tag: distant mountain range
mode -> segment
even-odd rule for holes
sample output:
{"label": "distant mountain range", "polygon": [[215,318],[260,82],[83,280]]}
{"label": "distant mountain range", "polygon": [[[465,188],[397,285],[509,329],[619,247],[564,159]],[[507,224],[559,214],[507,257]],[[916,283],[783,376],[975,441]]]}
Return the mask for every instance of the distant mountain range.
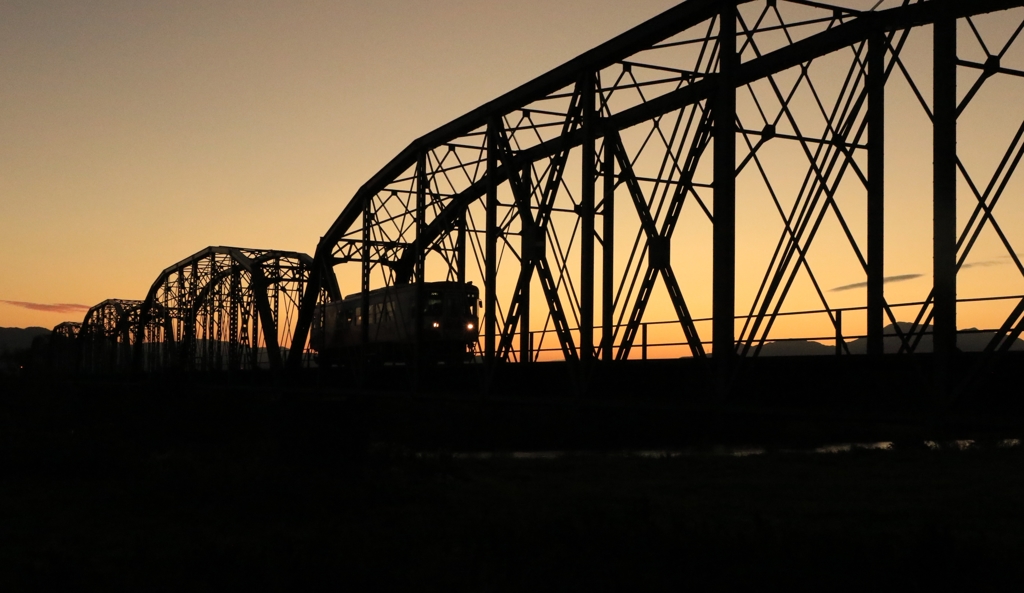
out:
{"label": "distant mountain range", "polygon": [[0,353],[21,350],[31,347],[33,341],[36,337],[49,335],[51,330],[40,327],[18,328],[6,328],[0,327]]}
{"label": "distant mountain range", "polygon": [[[806,340],[785,341],[765,342],[758,356],[798,356],[835,355],[835,345]],[[957,344],[959,350],[966,352],[979,352],[984,350],[996,333],[992,331],[979,331],[972,329],[958,331]],[[884,328],[884,350],[888,353],[897,353],[902,343],[892,323]],[[867,337],[846,341],[850,354],[865,354],[867,350]],[[932,335],[923,336],[915,351],[919,353],[929,353],[933,351]],[[908,322],[899,322],[900,331],[906,336],[912,324]],[[1024,350],[1024,341],[1017,339],[1010,350]],[[932,332],[932,326],[927,326],[927,331]]]}

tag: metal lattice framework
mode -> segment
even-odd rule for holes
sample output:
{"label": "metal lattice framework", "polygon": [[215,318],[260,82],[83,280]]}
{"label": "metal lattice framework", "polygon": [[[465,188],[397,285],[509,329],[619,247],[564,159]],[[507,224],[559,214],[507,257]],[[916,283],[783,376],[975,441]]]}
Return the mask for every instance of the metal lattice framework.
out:
{"label": "metal lattice framework", "polygon": [[[893,323],[901,352],[913,352],[925,334],[934,335],[936,353],[953,353],[957,337],[957,279],[980,235],[991,233],[1024,278],[1024,268],[993,212],[1024,153],[1024,120],[1018,112],[995,113],[983,106],[974,110],[1017,133],[998,146],[996,162],[977,164],[957,152],[957,139],[982,132],[971,108],[996,79],[1012,87],[1024,74],[1024,59],[1013,51],[1024,23],[1024,12],[1012,9],[998,19],[1009,31],[988,37],[978,18],[1022,6],[1021,0],[821,2],[770,0],[689,0],[413,142],[360,188],[320,242],[294,337],[292,362],[297,363],[317,302],[346,293],[428,280],[480,281],[485,305],[482,352],[488,361],[532,361],[545,351],[567,361],[621,360],[637,356],[635,346],[654,310],[669,317],[683,355],[724,360],[754,355],[778,333],[788,306],[802,290],[842,349],[842,309],[821,278],[844,257],[855,280],[866,280],[864,329],[870,356],[885,352],[884,326]],[[887,119],[919,117],[935,164],[926,171],[931,238],[932,290],[919,298],[913,323],[900,325],[886,294],[885,245],[900,233],[900,224],[885,228],[887,163],[892,171],[894,154],[886,155],[887,96],[896,87],[912,100],[907,114],[890,112]],[[989,349],[1010,343],[1021,333],[1024,299],[1007,316]],[[737,237],[751,245],[763,228],[769,239],[737,267]]]}
{"label": "metal lattice framework", "polygon": [[142,302],[136,300],[108,299],[89,309],[77,332],[77,341],[79,345],[82,367],[85,371],[93,373],[107,373],[119,371],[130,370],[132,362],[133,346],[136,341],[136,329],[141,309]]}
{"label": "metal lattice framework", "polygon": [[81,322],[62,322],[53,329],[53,335],[64,340],[73,340],[77,338],[82,326]]}
{"label": "metal lattice framework", "polygon": [[78,368],[80,357],[78,338],[82,326],[81,322],[63,322],[54,327],[50,339],[50,360],[51,368],[58,371],[70,371]]}
{"label": "metal lattice framework", "polygon": [[[308,282],[313,258],[297,252],[222,247],[209,247],[165,269],[153,284],[144,302],[140,303],[140,314],[137,325],[141,338],[135,344],[136,366],[146,370],[173,368],[185,370],[235,370],[265,368],[281,368],[288,355],[288,347],[295,342],[293,332],[300,300]],[[305,340],[299,340],[299,354],[306,350]]]}

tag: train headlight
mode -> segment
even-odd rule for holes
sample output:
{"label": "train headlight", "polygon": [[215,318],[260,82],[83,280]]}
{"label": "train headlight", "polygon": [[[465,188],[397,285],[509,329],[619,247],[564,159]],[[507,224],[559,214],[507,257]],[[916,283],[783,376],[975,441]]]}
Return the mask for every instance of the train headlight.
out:
{"label": "train headlight", "polygon": [[466,330],[472,331],[474,328],[474,324],[472,323],[467,323],[466,328],[468,329]]}
{"label": "train headlight", "polygon": [[440,327],[440,323],[436,321],[432,323],[432,327],[435,329],[441,328]]}

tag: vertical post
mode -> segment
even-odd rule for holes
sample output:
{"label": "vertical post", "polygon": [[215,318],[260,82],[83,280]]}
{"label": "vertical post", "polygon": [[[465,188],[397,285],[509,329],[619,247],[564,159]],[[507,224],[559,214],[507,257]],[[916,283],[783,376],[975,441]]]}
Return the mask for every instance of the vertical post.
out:
{"label": "vertical post", "polygon": [[[948,15],[949,1],[939,5],[940,14],[934,26],[934,68],[933,207],[934,211],[933,226],[934,325],[934,343],[938,373],[945,373],[948,359],[956,350],[956,169],[957,149],[956,18]],[[941,377],[937,377],[937,387],[946,383]]]}
{"label": "vertical post", "polygon": [[582,130],[583,134],[582,151],[582,184],[580,209],[581,231],[580,320],[579,324],[580,338],[580,360],[585,365],[593,359],[594,349],[594,252],[595,218],[596,146],[595,135],[596,111],[595,106],[596,92],[596,79],[594,73],[586,72],[582,82]]}
{"label": "vertical post", "polygon": [[868,265],[867,282],[867,353],[871,356],[881,356],[884,351],[883,331],[884,327],[883,307],[884,303],[884,201],[885,127],[885,84],[884,57],[886,49],[886,35],[881,31],[875,31],[868,40],[867,79],[868,107],[867,117],[868,137],[867,238],[867,261]]}
{"label": "vertical post", "polygon": [[642,360],[647,360],[648,356],[648,327],[646,322],[641,325],[642,335],[642,347],[641,351],[642,355]]}
{"label": "vertical post", "polygon": [[368,314],[369,302],[371,255],[371,247],[370,243],[371,235],[370,229],[373,222],[372,199],[366,201],[364,208],[363,221],[361,265],[361,276],[360,321],[360,334],[364,353],[369,340],[369,318]]}
{"label": "vertical post", "polygon": [[415,215],[416,230],[415,241],[416,256],[415,265],[415,280],[418,285],[422,285],[425,275],[425,253],[426,247],[421,240],[421,235],[425,225],[427,180],[426,165],[426,153],[421,153],[418,158],[416,171],[417,179],[417,189],[415,206],[416,210]]}
{"label": "vertical post", "polygon": [[613,342],[614,330],[613,325],[614,303],[613,284],[614,272],[614,200],[615,184],[614,155],[612,145],[606,136],[604,142],[604,164],[603,171],[604,175],[603,216],[603,259],[602,282],[602,357],[604,361],[609,362],[613,360]]}
{"label": "vertical post", "polygon": [[[258,310],[253,310],[251,314],[252,324],[252,332],[250,337],[251,351],[250,359],[252,369],[258,369],[260,365],[259,347],[260,325],[260,315]],[[188,368],[191,369],[194,359],[194,354],[190,354],[190,360]],[[254,298],[259,293],[254,293]],[[252,299],[256,302],[257,298]],[[252,304],[255,308],[255,303]]]}
{"label": "vertical post", "polygon": [[496,350],[495,346],[497,322],[496,316],[497,312],[496,280],[497,270],[496,266],[498,233],[497,224],[497,205],[498,207],[496,174],[497,168],[497,143],[499,119],[494,117],[488,122],[487,135],[487,176],[485,246],[485,325],[484,358],[486,363],[494,364]]}
{"label": "vertical post", "polygon": [[[190,268],[190,274],[187,281],[187,305],[186,324],[184,328],[185,334],[184,368],[189,371],[194,370],[197,347],[196,338],[196,315],[197,309],[195,305],[197,296],[196,290],[199,276],[198,262],[192,261]],[[254,330],[254,341],[259,333]],[[182,272],[179,272],[179,278],[182,278]],[[254,368],[259,365],[253,364]]]}
{"label": "vertical post", "polygon": [[457,223],[456,251],[457,281],[461,284],[466,284],[466,209],[463,209],[458,218]]}
{"label": "vertical post", "polygon": [[737,65],[735,7],[731,1],[723,2],[719,20],[719,71],[713,97],[714,129],[714,174],[713,187],[714,209],[713,252],[713,355],[716,360],[719,390],[724,389],[734,353],[735,329],[734,319],[735,311],[735,122],[736,115],[735,70]]}
{"label": "vertical post", "polygon": [[[531,293],[530,288],[531,282],[526,282],[522,289],[522,297],[520,303],[520,355],[519,360],[523,363],[530,362],[532,353],[530,327],[530,307]],[[522,240],[521,250],[523,257],[522,266],[534,266],[534,261],[535,245],[533,245],[540,233],[533,229],[528,229],[524,227],[521,234]],[[528,165],[523,172],[522,178],[528,205],[532,203],[532,165]]]}
{"label": "vertical post", "polygon": [[416,175],[417,179],[416,184],[415,221],[416,225],[415,248],[416,258],[415,262],[416,306],[414,318],[416,324],[414,332],[414,353],[413,390],[418,393],[420,370],[423,346],[424,304],[425,253],[426,247],[421,238],[425,223],[427,181],[426,162],[426,152],[421,152],[417,160]]}
{"label": "vertical post", "polygon": [[241,355],[238,331],[238,326],[239,306],[241,287],[241,277],[240,272],[237,267],[232,269],[229,282],[229,325],[229,370],[234,371],[238,371],[241,367]]}
{"label": "vertical post", "polygon": [[843,310],[839,309],[835,311],[835,352],[836,356],[842,355],[844,338],[843,339],[842,318]]}

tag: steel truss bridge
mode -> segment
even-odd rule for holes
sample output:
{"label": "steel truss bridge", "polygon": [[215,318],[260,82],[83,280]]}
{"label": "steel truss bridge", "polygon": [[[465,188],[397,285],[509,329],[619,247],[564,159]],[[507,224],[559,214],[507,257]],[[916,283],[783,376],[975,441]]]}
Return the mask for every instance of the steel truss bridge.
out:
{"label": "steel truss bridge", "polygon": [[90,309],[81,323],[62,323],[55,328],[55,354],[65,367],[73,360],[72,366],[88,372],[103,373],[123,371],[281,369],[288,359],[301,298],[307,286],[313,261],[308,255],[294,252],[223,247],[209,247],[165,269],[154,282],[144,300],[106,300]]}
{"label": "steel truss bridge", "polygon": [[[316,304],[388,286],[443,280],[472,281],[482,286],[483,318],[479,353],[486,364],[562,360],[585,372],[594,365],[648,357],[648,331],[654,329],[665,356],[711,359],[722,376],[775,340],[797,338],[831,341],[837,353],[850,354],[849,339],[863,336],[867,357],[934,350],[939,375],[958,344],[958,275],[972,266],[975,246],[998,250],[1010,278],[1024,277],[1024,267],[1011,242],[1016,231],[996,220],[995,206],[1020,197],[1014,174],[1024,153],[1024,112],[1011,105],[992,109],[991,91],[1022,98],[1024,2],[1017,0],[902,0],[823,2],[796,0],[689,0],[416,140],[363,184],[323,236],[313,258],[280,252],[210,248],[165,270],[143,301],[106,301],[89,312],[76,335],[105,346],[84,363],[143,368],[237,369],[304,365]],[[998,319],[989,325],[984,351],[1008,350],[1023,330],[1024,298],[978,293],[961,301],[1002,303]],[[933,282],[915,298],[887,299],[886,282],[895,280],[885,265],[902,251],[919,248]],[[930,153],[917,177],[926,199],[908,213],[905,189],[886,180],[907,180],[903,152]],[[863,284],[863,292],[835,291],[834,268]],[[818,321],[795,330],[786,324],[802,309]],[[926,234],[908,237],[906,218],[924,218]],[[293,305],[287,316],[278,310],[284,300]]]}

